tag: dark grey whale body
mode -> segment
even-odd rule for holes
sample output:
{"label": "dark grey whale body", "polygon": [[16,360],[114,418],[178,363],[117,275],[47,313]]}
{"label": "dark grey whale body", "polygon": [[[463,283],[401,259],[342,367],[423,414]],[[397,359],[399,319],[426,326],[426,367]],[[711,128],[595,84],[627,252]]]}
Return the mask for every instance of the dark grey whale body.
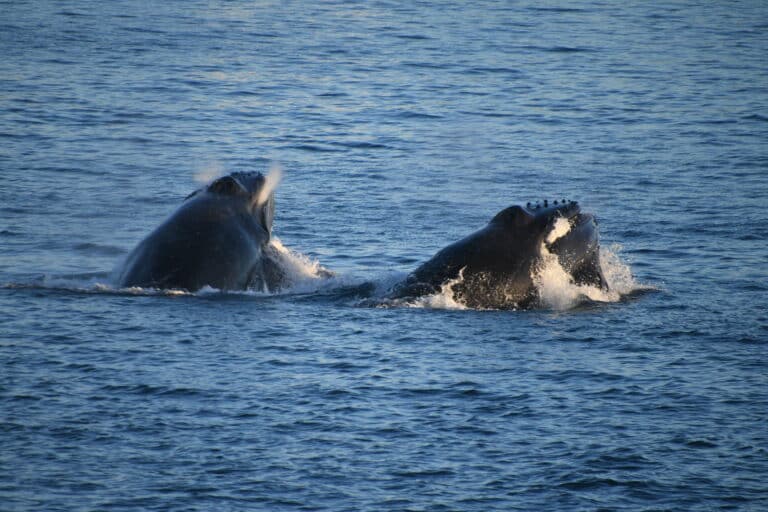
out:
{"label": "dark grey whale body", "polygon": [[[437,293],[450,281],[454,299],[468,307],[504,309],[530,308],[537,305],[538,297],[533,277],[542,261],[542,244],[552,254],[556,255],[560,263],[576,284],[608,288],[599,263],[599,245],[596,221],[591,214],[582,213],[575,201],[556,201],[552,203],[545,201],[542,205],[512,206],[501,211],[483,228],[441,250],[432,258],[420,266],[402,282],[394,286],[388,295],[390,299],[409,299]],[[569,223],[568,233],[554,241],[546,240],[560,217]]]}
{"label": "dark grey whale body", "polygon": [[209,185],[190,194],[176,211],[133,249],[118,272],[117,282],[120,287],[145,287],[196,291],[205,286],[223,290],[242,290],[246,289],[271,290],[279,288],[283,275],[274,257],[274,250],[269,244],[274,213],[274,198],[270,191],[265,191],[265,176],[256,172],[237,172],[217,179]]}

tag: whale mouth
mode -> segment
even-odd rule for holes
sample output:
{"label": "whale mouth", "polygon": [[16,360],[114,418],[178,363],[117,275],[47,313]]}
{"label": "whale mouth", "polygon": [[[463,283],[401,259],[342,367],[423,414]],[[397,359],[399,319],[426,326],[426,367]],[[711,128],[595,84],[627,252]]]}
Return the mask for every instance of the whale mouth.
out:
{"label": "whale mouth", "polygon": [[568,217],[560,216],[555,217],[552,222],[544,243],[550,251],[557,253],[561,253],[565,251],[575,254],[582,252],[588,252],[597,246],[598,235],[597,222],[595,216],[590,213],[585,213],[577,212]]}
{"label": "whale mouth", "polygon": [[580,241],[591,243],[597,236],[597,223],[594,214],[583,212],[579,203],[571,200],[557,200],[551,201],[545,200],[534,203],[527,203],[523,210],[526,214],[539,228],[545,242],[550,245],[561,239],[568,239],[573,242]]}
{"label": "whale mouth", "polygon": [[564,201],[559,204],[555,203],[554,207],[550,207],[552,211],[552,214],[550,218],[550,224],[554,224],[560,219],[566,219],[570,225],[572,229],[591,224],[596,224],[596,220],[594,215],[590,213],[582,212],[580,205],[574,201],[566,202]]}
{"label": "whale mouth", "polygon": [[555,226],[559,219],[565,219],[568,223],[568,227],[566,232],[562,236],[571,237],[581,235],[590,235],[596,230],[597,224],[596,217],[592,214],[578,211],[568,216],[555,217],[551,223]]}
{"label": "whale mouth", "polygon": [[534,208],[530,209],[534,215],[538,215],[544,223],[544,242],[549,249],[568,246],[574,251],[581,246],[588,247],[597,242],[597,224],[594,214],[583,212],[577,201],[563,201],[549,202],[545,201],[543,206],[538,202]]}

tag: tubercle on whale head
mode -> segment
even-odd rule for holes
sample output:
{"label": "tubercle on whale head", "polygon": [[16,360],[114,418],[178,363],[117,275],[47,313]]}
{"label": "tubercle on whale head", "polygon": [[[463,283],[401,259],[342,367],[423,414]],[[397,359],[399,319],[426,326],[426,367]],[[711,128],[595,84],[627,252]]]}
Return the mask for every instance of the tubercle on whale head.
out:
{"label": "tubercle on whale head", "polygon": [[547,200],[532,202],[527,202],[524,206],[514,205],[504,209],[494,216],[491,222],[496,223],[502,222],[509,226],[513,225],[527,225],[533,222],[547,224],[559,217],[564,217],[569,219],[573,218],[580,213],[580,207],[577,201],[567,200],[555,200],[551,202]]}
{"label": "tubercle on whale head", "polygon": [[553,206],[566,207],[573,207],[578,205],[577,201],[570,200],[564,199],[556,199],[550,203],[549,199],[539,200],[532,202],[530,201],[526,203],[526,208],[532,211],[535,210],[545,209],[549,208]]}
{"label": "tubercle on whale head", "polygon": [[536,201],[536,203],[528,202],[525,209],[540,222],[548,223],[557,217],[574,218],[580,211],[580,207],[577,201],[561,200],[555,200],[551,202],[546,199],[542,201]]}

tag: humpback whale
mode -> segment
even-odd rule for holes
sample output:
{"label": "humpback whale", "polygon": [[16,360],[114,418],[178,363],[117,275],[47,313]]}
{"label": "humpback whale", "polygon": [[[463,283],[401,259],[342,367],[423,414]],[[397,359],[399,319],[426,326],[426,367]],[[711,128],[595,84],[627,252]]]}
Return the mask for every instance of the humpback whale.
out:
{"label": "humpback whale", "polygon": [[608,286],[599,263],[599,245],[597,224],[593,214],[583,213],[576,201],[557,201],[511,206],[497,213],[486,226],[441,250],[390,290],[387,299],[411,299],[440,292],[443,286],[450,285],[454,299],[470,308],[523,309],[537,306],[539,302],[534,277],[541,265],[543,249],[556,256],[575,284],[595,286],[607,290]]}
{"label": "humpback whale", "polygon": [[254,289],[272,291],[279,288],[284,278],[273,249],[269,244],[274,215],[273,180],[257,172],[236,172],[219,178],[208,185],[191,193],[172,214],[133,249],[121,267],[116,270],[119,287],[146,287],[166,289],[181,289],[193,292],[205,286],[223,290]]}

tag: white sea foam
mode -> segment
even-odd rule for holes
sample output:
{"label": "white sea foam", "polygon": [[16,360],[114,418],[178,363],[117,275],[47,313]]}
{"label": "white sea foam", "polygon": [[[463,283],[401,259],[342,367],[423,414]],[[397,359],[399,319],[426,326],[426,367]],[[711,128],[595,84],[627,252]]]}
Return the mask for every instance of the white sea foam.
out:
{"label": "white sea foam", "polygon": [[334,274],[325,268],[316,260],[284,246],[280,239],[273,236],[269,244],[270,256],[275,258],[285,276],[286,280],[283,290],[285,292],[302,293],[317,290],[319,285],[325,284],[328,278],[333,277]]}
{"label": "white sea foam", "polygon": [[89,294],[111,294],[144,295],[152,296],[161,295],[171,296],[192,295],[193,293],[178,289],[162,289],[136,286],[120,288],[114,284],[114,278],[107,273],[94,273],[97,277],[90,277],[86,274],[64,275],[45,275],[26,282],[1,284],[0,288],[21,289],[36,289],[57,290]]}
{"label": "white sea foam", "polygon": [[456,278],[448,281],[442,285],[440,291],[434,294],[421,297],[402,303],[408,307],[434,309],[461,310],[470,309],[461,302],[457,300],[454,293],[453,286],[462,282],[464,278],[463,274],[464,270],[463,267]]}
{"label": "white sea foam", "polygon": [[549,252],[546,245],[554,242],[568,233],[570,229],[570,223],[565,219],[558,219],[552,230],[546,238],[546,242],[540,245],[540,263],[533,270],[532,278],[542,305],[555,310],[562,310],[571,309],[586,299],[597,302],[618,302],[622,296],[644,287],[636,282],[632,274],[629,265],[622,261],[619,255],[621,247],[617,244],[607,248],[601,248],[599,254],[600,264],[608,286],[608,291],[596,286],[576,284],[570,274],[565,271],[556,255]]}

